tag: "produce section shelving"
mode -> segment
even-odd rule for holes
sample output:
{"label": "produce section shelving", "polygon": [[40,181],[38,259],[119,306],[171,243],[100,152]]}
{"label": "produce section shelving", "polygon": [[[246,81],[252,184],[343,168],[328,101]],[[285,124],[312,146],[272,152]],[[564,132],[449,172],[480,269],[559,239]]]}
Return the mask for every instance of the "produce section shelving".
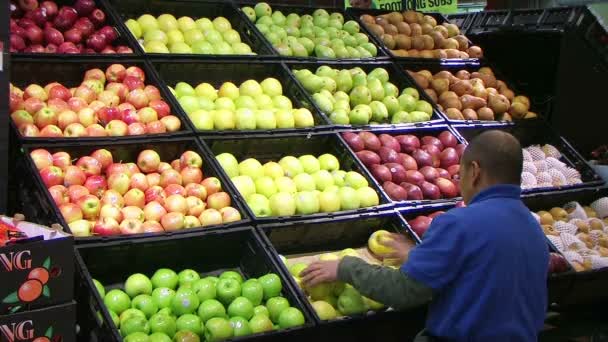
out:
{"label": "produce section shelving", "polygon": [[[57,81],[68,87],[77,87],[85,71],[92,68],[104,69],[113,64],[138,65],[146,72],[146,84],[154,84],[181,122],[180,131],[155,135],[93,138],[23,138],[10,117],[8,103],[0,101],[0,209],[10,208],[24,213],[29,220],[45,224],[59,223],[68,233],[70,229],[44,183],[29,153],[38,148],[69,152],[73,158],[86,155],[98,148],[106,148],[115,154],[115,161],[134,162],[140,150],[152,149],[160,153],[162,161],[170,162],[187,149],[197,151],[203,158],[203,175],[219,178],[234,207],[240,212],[242,219],[231,223],[163,233],[76,238],[75,256],[78,270],[75,295],[79,340],[118,341],[122,339],[92,280],[96,278],[113,288],[133,272],[152,272],[159,267],[200,268],[205,274],[236,267],[246,276],[258,277],[270,271],[280,275],[288,301],[303,312],[306,322],[301,327],[252,336],[251,339],[309,341],[320,336],[339,338],[357,331],[362,340],[377,337],[371,333],[380,327],[388,328],[387,341],[398,340],[404,333],[413,335],[422,328],[425,308],[402,312],[386,311],[322,321],[283,263],[281,255],[322,252],[366,245],[370,233],[382,229],[404,232],[419,244],[421,239],[409,222],[419,215],[452,208],[460,198],[412,201],[391,201],[386,191],[348,145],[343,136],[347,132],[355,133],[433,135],[445,130],[452,132],[460,143],[465,143],[482,130],[497,129],[514,133],[524,145],[552,143],[561,151],[568,163],[581,173],[583,183],[565,187],[524,190],[522,198],[531,210],[538,210],[576,200],[589,202],[608,194],[604,184],[577,150],[549,127],[551,104],[535,109],[534,94],[530,94],[533,111],[539,111],[540,119],[505,122],[450,119],[405,70],[475,70],[492,64],[492,59],[432,59],[397,57],[361,23],[360,14],[381,14],[386,12],[324,8],[331,12],[343,13],[345,20],[355,20],[377,49],[379,56],[354,60],[281,56],[240,8],[253,2],[137,0],[95,0],[119,35],[118,41],[133,49],[133,54],[85,54],[3,53],[0,74],[0,93],[9,94],[9,81],[22,89],[31,83],[45,84]],[[262,163],[288,156],[334,154],[344,171],[358,171],[378,195],[379,205],[357,209],[289,216],[257,216],[215,157],[224,151],[233,154],[238,161],[254,157]],[[367,72],[384,67],[399,90],[412,86],[434,108],[430,121],[404,124],[356,125],[333,123],[294,74],[293,69],[307,69],[313,72],[322,64],[339,69],[360,68]],[[218,89],[224,81],[239,84],[248,79],[259,81],[271,76],[281,82],[284,94],[297,107],[308,108],[314,119],[314,127],[252,130],[198,130],[170,88],[183,81],[195,85],[206,81]],[[256,55],[215,55],[147,53],[123,22],[144,13],[213,18],[224,15]],[[576,8],[535,11],[494,11],[447,17],[433,13],[438,22],[449,20],[464,26],[460,31],[476,43],[479,36],[512,29],[554,33],[571,27],[581,10]],[[553,274],[548,279],[550,299],[563,307],[589,304],[596,300],[608,300],[601,290],[608,280],[608,268],[590,271]],[[289,5],[271,5],[285,13],[311,14],[318,7],[296,7]],[[393,330],[405,320],[410,323],[399,333]],[[13,174],[10,185],[11,191],[6,201],[9,173]],[[9,17],[2,6],[0,18]],[[9,50],[7,38],[3,48]]]}

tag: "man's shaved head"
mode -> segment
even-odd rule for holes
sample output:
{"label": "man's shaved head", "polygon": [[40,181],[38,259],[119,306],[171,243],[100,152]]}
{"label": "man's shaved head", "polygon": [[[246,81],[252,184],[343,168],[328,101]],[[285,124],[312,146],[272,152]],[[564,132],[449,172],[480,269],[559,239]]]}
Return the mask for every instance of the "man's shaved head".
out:
{"label": "man's shaved head", "polygon": [[473,162],[477,162],[482,172],[489,182],[497,184],[511,184],[520,185],[523,162],[522,148],[518,140],[512,134],[498,130],[492,130],[481,133],[472,139],[466,149],[462,157],[464,165],[468,165]]}

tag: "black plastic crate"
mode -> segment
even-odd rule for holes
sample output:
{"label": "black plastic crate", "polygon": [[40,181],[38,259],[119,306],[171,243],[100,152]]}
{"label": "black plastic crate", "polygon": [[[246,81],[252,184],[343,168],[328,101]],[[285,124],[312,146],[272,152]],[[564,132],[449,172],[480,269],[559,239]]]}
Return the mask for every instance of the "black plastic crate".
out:
{"label": "black plastic crate", "polygon": [[[578,272],[571,269],[564,273],[552,275],[549,279],[549,286],[550,294],[552,289],[555,291],[555,301],[560,308],[593,305],[597,305],[598,302],[608,302],[608,295],[605,290],[605,285],[608,280],[608,268]],[[588,189],[579,189],[556,192],[540,193],[524,197],[523,201],[529,207],[531,211],[548,210],[553,207],[561,207],[569,202],[576,201],[583,205],[588,205],[599,198],[608,196],[608,188],[605,187]]]}
{"label": "black plastic crate", "polygon": [[[460,70],[466,70],[472,73],[477,71],[483,67],[490,67],[494,73],[496,79],[505,82],[516,95],[524,95],[530,99],[530,108],[540,116],[547,116],[550,112],[550,103],[537,101],[526,94],[522,93],[512,81],[500,70],[495,65],[485,60],[484,61],[469,63],[431,63],[419,64],[397,63],[398,67],[406,71],[407,75],[415,83],[414,79],[407,71],[414,71],[429,70],[432,74],[445,70],[454,74]],[[455,124],[501,124],[510,125],[522,121],[537,121],[540,119],[513,119],[513,121],[508,121],[460,120],[449,119],[445,113],[446,109],[443,109],[442,114],[448,122]],[[437,102],[432,101],[433,105],[439,109],[436,110],[441,111],[437,105]]]}
{"label": "black plastic crate", "polygon": [[549,187],[526,189],[522,191],[525,194],[537,193],[549,191],[573,189],[589,188],[601,186],[605,183],[596,173],[585,160],[570,144],[567,140],[559,135],[549,127],[546,123],[539,121],[526,123],[525,121],[517,125],[511,126],[499,126],[490,124],[484,125],[472,125],[468,126],[458,125],[453,126],[468,142],[477,135],[484,131],[493,129],[500,130],[510,133],[518,139],[523,148],[536,144],[550,144],[556,147],[562,155],[561,160],[569,166],[580,172],[582,180],[581,184],[568,185],[560,187]]}
{"label": "black plastic crate", "polygon": [[213,232],[176,236],[169,238],[151,238],[127,242],[116,242],[81,245],[75,249],[76,262],[81,273],[79,289],[79,306],[84,310],[101,312],[101,317],[87,323],[101,333],[100,340],[107,341],[122,341],[118,331],[112,322],[110,315],[94,285],[92,279],[100,281],[107,289],[121,287],[126,279],[133,273],[141,273],[151,276],[158,268],[169,268],[178,272],[184,269],[192,269],[204,275],[215,275],[228,270],[235,270],[246,278],[259,277],[269,273],[274,273],[280,276],[283,286],[282,294],[292,306],[301,310],[307,323],[300,327],[275,331],[243,337],[237,340],[252,340],[258,337],[290,338],[299,336],[311,328],[315,322],[314,317],[296,293],[292,283],[285,279],[276,260],[269,252],[262,239],[255,230],[249,227],[242,227],[228,232]]}
{"label": "black plastic crate", "polygon": [[[467,143],[461,135],[455,130],[449,126],[445,125],[438,125],[434,126],[427,126],[417,127],[410,129],[379,129],[371,130],[371,132],[377,135],[382,134],[388,134],[392,136],[407,134],[415,135],[420,138],[427,135],[435,136],[444,131],[449,131],[454,135],[460,144],[465,144]],[[395,205],[397,209],[404,208],[421,207],[423,208],[450,203],[452,204],[463,199],[459,196],[454,198],[444,198],[437,200],[431,200],[427,199],[419,200],[392,201]],[[372,176],[373,180],[386,197],[390,199],[390,198],[379,182]],[[352,133],[357,133],[368,130],[360,129],[362,130],[353,130]],[[344,144],[350,149],[353,154],[355,153],[345,141]],[[363,166],[370,175],[371,173],[366,166]],[[340,139],[344,140],[342,135]]]}
{"label": "black plastic crate", "polygon": [[486,11],[478,13],[469,29],[469,34],[477,34],[491,32],[498,30],[506,25],[510,18],[511,12],[507,10],[494,10],[490,11]]}
{"label": "black plastic crate", "polygon": [[446,17],[450,23],[456,24],[460,29],[461,32],[466,35],[476,16],[478,12],[469,12],[465,13],[458,13],[450,14],[446,15]]}
{"label": "black plastic crate", "polygon": [[[362,61],[387,60],[388,56],[386,53],[367,30],[361,24],[359,32],[367,35],[370,43],[374,44],[377,50],[377,56],[368,58],[323,58],[312,56],[305,57],[285,56],[280,56],[271,44],[253,23],[247,17],[240,9],[245,6],[249,6],[253,7],[258,1],[244,1],[234,3],[243,20],[248,22],[250,29],[255,31],[262,39],[267,48],[272,50],[274,54],[279,56],[282,60],[305,61],[327,62],[336,61]],[[345,22],[349,20],[357,21],[360,24],[356,18],[350,16],[348,11],[341,7],[329,7],[317,4],[315,1],[313,6],[307,6],[278,4],[271,4],[272,10],[279,10],[284,14],[295,13],[299,15],[311,14],[317,9],[324,9],[330,13],[337,12],[342,14]]]}
{"label": "black plastic crate", "polygon": [[[113,42],[113,46],[122,45],[127,46],[133,50],[133,53],[125,54],[114,54],[109,56],[121,58],[122,57],[132,57],[139,54],[138,50],[131,39],[129,39],[130,34],[126,29],[114,12],[111,6],[104,0],[94,0],[95,6],[103,11],[106,16],[106,20],[105,24],[114,27],[119,37]],[[80,58],[84,56],[105,56],[100,53],[88,54],[80,53],[76,54],[44,53],[30,53],[18,52],[16,53],[11,53],[11,56],[20,57],[31,57],[35,56],[45,58],[49,57],[59,59],[66,59]],[[63,5],[72,6],[75,2],[75,0],[54,0],[60,9]],[[6,46],[6,51],[9,51],[10,44]]]}
{"label": "black plastic crate", "polygon": [[11,59],[10,78],[11,83],[23,90],[30,84],[39,84],[43,86],[52,82],[58,82],[69,88],[78,86],[82,82],[85,72],[90,69],[98,68],[105,72],[106,68],[113,64],[122,64],[126,67],[135,66],[140,67],[146,74],[145,84],[157,86],[162,97],[171,109],[171,113],[179,118],[181,122],[180,131],[168,133],[115,137],[80,137],[76,138],[62,137],[58,138],[36,137],[23,137],[20,133],[12,120],[10,120],[12,128],[16,133],[22,143],[29,144],[81,142],[91,143],[99,141],[116,141],[120,140],[127,141],[148,138],[160,139],[170,137],[192,135],[192,131],[188,123],[180,113],[177,106],[172,100],[169,90],[164,87],[156,74],[146,61],[139,59],[123,59],[111,60],[104,58],[94,58],[72,59],[65,61],[58,59],[47,59],[40,57],[32,57],[28,58],[15,58]]}
{"label": "black plastic crate", "polygon": [[580,7],[555,7],[545,9],[543,16],[541,19],[541,29],[556,30],[561,30],[566,29],[572,26],[578,14],[583,9]]}
{"label": "black plastic crate", "polygon": [[[379,199],[379,205],[375,206],[331,213],[319,213],[308,215],[257,217],[245,202],[243,197],[230,181],[231,190],[243,204],[247,211],[247,215],[255,220],[258,224],[283,222],[306,219],[313,219],[374,212],[393,208],[391,202],[377,186],[373,178],[347,147],[338,135],[332,134],[287,135],[275,136],[259,136],[252,138],[237,136],[224,136],[220,138],[207,138],[203,139],[209,154],[213,156],[227,152],[232,154],[239,162],[247,158],[255,158],[262,164],[269,161],[278,162],[282,157],[290,155],[297,157],[307,154],[318,156],[327,153],[333,154],[339,161],[341,170],[358,172],[367,179],[369,186],[377,192]],[[224,178],[229,178],[215,159],[213,161],[221,171]]]}
{"label": "black plastic crate", "polygon": [[[409,229],[402,216],[392,211],[387,211],[376,214],[352,215],[334,219],[323,219],[292,222],[288,224],[271,224],[258,226],[270,250],[284,256],[315,253],[321,253],[349,248],[358,248],[362,246],[367,246],[368,238],[373,232],[383,229],[391,232],[403,234],[417,244],[419,241]],[[334,329],[344,333],[348,330],[357,329],[357,336],[367,333],[359,329],[358,324],[368,324],[371,319],[381,321],[395,316],[410,322],[405,329],[413,331],[420,330],[420,320],[424,317],[419,314],[425,308],[416,308],[411,310],[400,312],[389,310],[385,310],[346,317],[341,317],[333,320],[323,321],[315,313],[314,316],[320,325],[319,329]],[[314,314],[314,310],[306,296],[296,283],[285,264],[281,262],[281,270],[284,276],[291,281],[302,301]],[[403,331],[399,333],[408,334]]]}
{"label": "black plastic crate", "polygon": [[[24,150],[25,175],[23,181],[33,180],[33,182],[24,184],[25,190],[21,195],[23,199],[25,215],[40,223],[45,224],[59,223],[66,231],[70,232],[69,227],[42,181],[41,177],[29,155],[31,151],[37,148],[45,148],[52,153],[63,151],[68,152],[73,159],[88,155],[97,149],[104,148],[111,152],[115,161],[130,162],[136,161],[138,153],[146,149],[151,149],[158,152],[162,161],[169,162],[179,157],[184,151],[191,150],[197,152],[203,159],[203,165],[202,170],[205,177],[217,177],[221,182],[223,191],[227,192],[231,198],[231,205],[241,213],[242,220],[225,224],[209,226],[198,228],[191,228],[158,234],[159,236],[166,237],[200,231],[215,230],[224,230],[245,224],[249,221],[249,217],[245,209],[232,192],[225,177],[216,167],[210,156],[206,155],[203,148],[195,138],[177,138],[169,140],[161,141],[154,139],[148,139],[136,141],[130,143],[116,142],[84,146],[78,143],[47,146],[41,146],[27,145]],[[145,233],[129,235],[77,237],[76,242],[86,242],[124,240],[151,236]],[[38,202],[27,202],[34,200]]]}
{"label": "black plastic crate", "polygon": [[[390,57],[394,61],[403,61],[419,63],[418,62],[440,61],[458,62],[477,61],[479,58],[453,58],[439,59],[433,58],[411,57],[403,57],[397,56],[389,49],[386,46],[380,38],[373,34],[361,20],[360,17],[365,14],[376,16],[390,13],[395,11],[374,9],[363,9],[350,7],[352,8],[347,9],[347,13],[351,15],[359,24],[368,36],[370,36],[374,43],[382,49],[384,53]],[[442,14],[438,13],[424,13],[422,14],[432,16],[436,20],[438,25],[446,22],[457,23],[452,22]],[[459,27],[461,34],[466,34],[467,32]],[[469,39],[469,46],[474,45]]]}
{"label": "black plastic crate", "polygon": [[[433,106],[433,112],[429,121],[414,123],[369,125],[333,124],[328,120],[334,129],[340,130],[363,129],[388,128],[417,127],[433,124],[444,123],[445,119],[444,115],[439,111],[434,103],[418,85],[392,62],[369,62],[367,63],[323,63],[323,65],[338,69],[350,69],[358,67],[368,73],[377,68],[383,68],[387,70],[389,74],[389,81],[395,85],[401,93],[403,89],[410,87],[414,88],[419,91],[420,100],[424,100]],[[293,75],[293,70],[300,69],[307,69],[314,73],[320,65],[312,62],[308,63],[297,62],[299,63],[286,63],[287,69],[288,67]],[[312,98],[312,94],[305,92],[309,100],[303,104],[312,106],[308,109],[317,111],[323,114],[328,118],[331,113],[324,113],[316,104]],[[304,89],[300,82],[296,78],[296,82]]]}
{"label": "black plastic crate", "polygon": [[[317,111],[311,104],[305,90],[301,88],[299,84],[282,63],[278,62],[254,62],[242,60],[225,63],[217,62],[211,63],[201,63],[191,60],[183,60],[179,63],[163,62],[154,62],[153,66],[158,71],[164,87],[174,87],[177,82],[185,82],[194,87],[201,82],[208,82],[217,89],[225,82],[231,81],[237,85],[249,79],[253,79],[259,82],[268,77],[276,78],[283,85],[283,95],[291,100],[295,108],[309,108],[315,121],[315,126],[306,128],[298,128],[263,130],[213,130],[205,131],[196,129],[183,109],[181,114],[190,124],[198,135],[247,134],[275,134],[300,132],[304,133],[322,129],[331,129],[330,124],[325,115]],[[181,109],[175,96],[171,95],[177,105]]]}
{"label": "black plastic crate", "polygon": [[[169,2],[160,0],[132,0],[128,1],[120,0],[107,0],[117,13],[117,17],[123,22],[129,19],[135,19],[144,14],[150,14],[156,17],[165,13],[172,14],[177,18],[183,16],[188,16],[194,19],[203,17],[207,17],[211,20],[222,15],[231,23],[233,29],[237,31],[241,37],[241,41],[249,45],[252,51],[259,56],[271,56],[275,55],[274,50],[268,48],[263,37],[255,30],[250,27],[245,20],[233,7],[230,1],[173,1]],[[144,54],[150,57],[161,58],[166,56],[188,58],[229,59],[244,59],[249,60],[257,56],[239,55],[221,55],[213,54],[209,55],[197,54],[146,53],[143,48],[137,40],[125,27],[129,38],[138,50],[139,54]]]}

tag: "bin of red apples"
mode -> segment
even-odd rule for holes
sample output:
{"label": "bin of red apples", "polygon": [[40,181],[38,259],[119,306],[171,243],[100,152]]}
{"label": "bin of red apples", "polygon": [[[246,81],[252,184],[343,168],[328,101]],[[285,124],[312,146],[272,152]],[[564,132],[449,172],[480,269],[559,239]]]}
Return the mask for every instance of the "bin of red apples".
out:
{"label": "bin of red apples", "polygon": [[69,1],[70,5],[62,5],[63,1],[58,2],[52,1],[23,0],[11,0],[9,4],[10,12],[10,53],[49,53],[72,54],[92,54],[96,53],[111,54],[133,54],[132,49],[126,45],[125,39],[121,39],[119,31],[110,19],[106,9],[95,0],[81,0]]}
{"label": "bin of red apples", "polygon": [[27,151],[39,176],[35,176],[48,191],[48,197],[56,206],[55,211],[61,223],[76,237],[110,236],[170,232],[185,232],[195,228],[205,228],[241,222],[240,207],[227,192],[222,189],[223,181],[216,177],[218,173],[196,152],[198,145],[192,138],[167,142],[155,142],[132,144],[114,144],[106,147],[60,146],[47,149],[37,148]]}
{"label": "bin of red apples", "polygon": [[391,130],[389,134],[380,132],[376,133],[367,131],[343,133],[342,137],[373,176],[382,186],[388,197],[397,202],[404,201],[430,201],[445,200],[455,198],[460,195],[458,180],[460,158],[464,150],[465,146],[459,138],[443,127],[420,128],[415,131],[399,131]]}
{"label": "bin of red apples", "polygon": [[[174,114],[175,112],[163,98],[167,97],[163,90],[152,84],[159,84],[146,70],[142,62],[131,65],[104,63],[91,63],[86,65],[66,63],[38,62],[12,63],[12,82],[10,90],[10,109],[12,121],[22,138],[62,138],[135,136],[183,132],[181,120]],[[28,83],[35,79],[42,84]],[[98,64],[101,68],[93,67]]]}

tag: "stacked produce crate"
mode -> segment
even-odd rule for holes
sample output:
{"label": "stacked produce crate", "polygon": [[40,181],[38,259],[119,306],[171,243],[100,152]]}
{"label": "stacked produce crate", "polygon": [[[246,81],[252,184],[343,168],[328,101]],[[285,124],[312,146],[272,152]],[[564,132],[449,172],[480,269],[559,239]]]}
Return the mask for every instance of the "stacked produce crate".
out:
{"label": "stacked produce crate", "polygon": [[[604,184],[579,154],[546,124],[547,109],[518,90],[455,25],[441,15],[302,7],[232,2],[81,0],[55,1],[11,0],[10,133],[20,147],[14,154],[19,206],[30,219],[47,224],[58,222],[75,237],[79,338],[86,340],[136,340],[155,335],[156,339],[189,338],[211,341],[237,336],[308,339],[321,333],[336,337],[353,328],[365,335],[365,327],[407,320],[409,334],[421,329],[422,312],[395,312],[340,283],[316,288],[303,288],[298,275],[308,262],[354,255],[373,263],[396,267],[375,242],[386,231],[401,233],[414,245],[420,242],[433,217],[461,203],[458,182],[459,161],[468,141],[482,130],[499,129],[515,133],[531,157],[523,186],[525,199],[568,198]],[[547,238],[557,261],[549,284],[557,300],[568,298],[571,281],[601,264],[587,262],[588,256],[571,257]],[[468,30],[475,28],[477,17],[463,19]],[[559,176],[548,171],[560,167]]]}

